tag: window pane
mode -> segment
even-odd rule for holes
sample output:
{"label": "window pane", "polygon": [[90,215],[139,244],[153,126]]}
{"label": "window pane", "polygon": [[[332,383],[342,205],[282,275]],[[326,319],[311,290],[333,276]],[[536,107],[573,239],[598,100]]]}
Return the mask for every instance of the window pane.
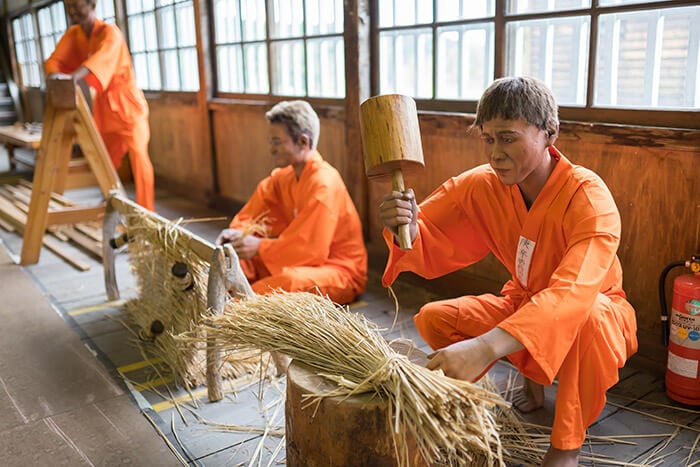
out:
{"label": "window pane", "polygon": [[437,28],[437,97],[443,99],[469,99],[478,100],[482,93],[494,77],[494,28],[492,23]]}
{"label": "window pane", "polygon": [[132,54],[144,51],[146,49],[145,44],[143,25],[143,16],[139,15],[137,16],[133,16],[128,19],[129,31],[129,43]]}
{"label": "window pane", "polygon": [[147,65],[146,55],[143,53],[132,53],[132,58],[134,69],[137,85],[140,89],[150,89],[148,79],[148,75],[149,73]]}
{"label": "window pane", "polygon": [[321,38],[307,41],[307,54],[308,58],[307,67],[307,71],[309,91],[309,96],[319,97],[340,98],[344,97],[345,93],[344,50],[344,42],[342,37]]}
{"label": "window pane", "polygon": [[343,22],[343,15],[344,13],[342,0],[306,0],[306,35],[313,35],[342,33],[344,29]]}
{"label": "window pane", "polygon": [[175,29],[175,21],[173,7],[169,6],[162,9],[157,10],[159,30],[158,38],[160,48],[172,48],[176,46]]}
{"label": "window pane", "polygon": [[243,63],[241,46],[237,45],[231,45],[229,46],[221,46],[217,47],[217,66],[218,90],[222,92],[244,92],[243,73]]}
{"label": "window pane", "polygon": [[437,8],[436,12],[438,21],[451,21],[463,19],[469,19],[491,17],[495,15],[495,0],[437,0]]}
{"label": "window pane", "polygon": [[181,90],[186,91],[196,91],[199,89],[198,66],[196,48],[185,48],[179,50],[181,84]]}
{"label": "window pane", "polygon": [[507,25],[506,40],[507,49],[506,71],[509,76],[531,76],[540,79],[550,87],[558,102],[563,105],[586,105],[587,64],[589,45],[589,16],[536,20],[512,22]]}
{"label": "window pane", "polygon": [[432,1],[420,0],[379,0],[379,26],[384,27],[413,25],[431,23],[433,20]]}
{"label": "window pane", "polygon": [[272,17],[270,21],[270,36],[273,38],[279,38],[298,37],[303,36],[304,29],[303,16],[303,7],[302,0],[272,0]]}
{"label": "window pane", "polygon": [[680,8],[600,15],[596,71],[595,104],[606,106],[656,108],[689,108],[698,107],[700,92],[697,81],[700,74],[700,68],[698,55],[700,7]]}
{"label": "window pane", "polygon": [[169,50],[161,52],[161,57],[162,61],[164,82],[163,89],[173,91],[180,90],[180,77],[178,59],[178,54],[177,50]]}
{"label": "window pane", "polygon": [[159,90],[162,86],[161,81],[161,70],[159,57],[157,52],[147,52],[148,69],[149,83],[147,89]]}
{"label": "window pane", "polygon": [[53,26],[54,26],[53,32],[60,33],[62,34],[67,29],[65,11],[63,2],[60,1],[51,6]]}
{"label": "window pane", "polygon": [[417,29],[413,30],[380,32],[380,93],[383,94],[395,92],[421,98],[431,98],[433,85],[432,51],[432,35],[430,29]]}
{"label": "window pane", "polygon": [[268,73],[267,46],[263,43],[249,44],[244,47],[245,65],[245,74],[246,86],[245,91],[249,93],[255,93],[264,94],[269,93]]}
{"label": "window pane", "polygon": [[622,5],[633,4],[639,4],[655,2],[659,0],[599,0],[599,5],[602,6]]}
{"label": "window pane", "polygon": [[194,17],[194,11],[192,3],[189,2],[177,5],[176,9],[177,25],[177,42],[179,46],[188,47],[196,45]]}
{"label": "window pane", "polygon": [[109,19],[113,19],[115,17],[113,0],[98,0],[95,6],[95,13],[97,18],[105,19],[105,20]]}
{"label": "window pane", "polygon": [[238,13],[239,9],[238,0],[217,0],[214,6],[215,10],[215,40],[217,44],[235,42],[240,41],[241,37],[240,30],[240,22]]}
{"label": "window pane", "polygon": [[149,51],[154,51],[158,49],[157,33],[156,26],[155,14],[153,12],[149,12],[143,15],[143,22],[145,34],[145,49]]}
{"label": "window pane", "polygon": [[281,41],[271,43],[271,49],[272,69],[273,73],[272,86],[273,93],[278,95],[301,96],[305,95],[305,63],[303,41]]}
{"label": "window pane", "polygon": [[265,0],[242,0],[242,9],[241,13],[243,28],[243,39],[247,41],[254,40],[264,40],[266,37],[266,32],[267,16],[265,6]]}
{"label": "window pane", "polygon": [[143,11],[141,3],[141,0],[127,0],[126,6],[127,14],[131,14],[138,13],[142,11]]}
{"label": "window pane", "polygon": [[591,0],[508,0],[506,10],[508,14],[537,13],[542,13],[556,11],[562,11],[583,8],[590,8],[591,4]]}

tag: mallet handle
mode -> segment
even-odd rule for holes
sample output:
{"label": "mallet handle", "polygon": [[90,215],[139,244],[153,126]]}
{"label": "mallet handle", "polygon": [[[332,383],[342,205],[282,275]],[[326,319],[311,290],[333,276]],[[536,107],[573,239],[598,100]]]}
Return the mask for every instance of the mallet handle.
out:
{"label": "mallet handle", "polygon": [[[398,225],[399,243],[401,250],[412,250],[412,244],[410,236],[409,224]],[[401,192],[405,191],[403,176],[401,169],[396,169],[391,172],[392,184],[392,190]]]}

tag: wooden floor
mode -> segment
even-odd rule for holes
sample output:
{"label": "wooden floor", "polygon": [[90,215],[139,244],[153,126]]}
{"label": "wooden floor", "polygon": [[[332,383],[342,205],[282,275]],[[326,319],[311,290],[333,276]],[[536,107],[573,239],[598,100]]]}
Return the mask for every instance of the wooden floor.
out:
{"label": "wooden floor", "polygon": [[[4,322],[0,330],[0,394],[0,408],[5,409],[0,421],[0,465],[181,465],[284,465],[285,451],[282,436],[248,431],[216,431],[210,422],[263,429],[284,427],[284,410],[275,410],[284,400],[284,377],[262,388],[254,381],[242,382],[219,403],[208,403],[204,387],[191,395],[164,380],[156,378],[132,342],[133,337],[122,324],[122,301],[107,303],[100,262],[76,249],[75,253],[93,265],[89,271],[79,272],[44,249],[38,264],[26,267],[15,266],[6,256],[0,263],[0,292],[4,298],[0,306]],[[609,401],[599,419],[589,430],[591,437],[582,450],[593,455],[598,461],[581,460],[583,465],[663,465],[675,466],[700,464],[700,448],[693,450],[700,434],[700,411],[675,406],[663,393],[663,381],[658,377],[629,365],[621,371],[621,382],[609,391]],[[413,340],[419,348],[429,351],[411,323],[419,305],[439,297],[411,284],[399,283],[394,288],[401,306],[395,325],[386,338],[404,337]],[[395,318],[393,301],[379,284],[379,272],[371,272],[368,289],[350,309],[361,314],[389,330]],[[213,217],[223,215],[158,191],[155,210],[166,218]],[[137,295],[134,278],[129,271],[126,252],[117,256],[117,271],[122,300]],[[547,388],[546,406],[527,417],[528,422],[550,425],[556,387]],[[0,253],[18,256],[22,248],[20,236],[0,230]],[[212,241],[225,221],[188,225],[199,235]],[[505,379],[511,368],[500,361],[491,372],[497,382]],[[51,450],[44,445],[47,435],[51,438]],[[618,437],[614,444],[599,437]],[[78,190],[75,197],[87,196]],[[102,432],[109,441],[100,438]]]}

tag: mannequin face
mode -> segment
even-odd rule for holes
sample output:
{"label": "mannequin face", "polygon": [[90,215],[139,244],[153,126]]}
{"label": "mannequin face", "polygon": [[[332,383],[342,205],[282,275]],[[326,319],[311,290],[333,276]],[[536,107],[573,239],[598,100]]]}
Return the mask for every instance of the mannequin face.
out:
{"label": "mannequin face", "polygon": [[64,0],[64,5],[67,12],[73,25],[82,25],[89,21],[94,20],[94,10],[95,6],[94,1],[88,0]]}

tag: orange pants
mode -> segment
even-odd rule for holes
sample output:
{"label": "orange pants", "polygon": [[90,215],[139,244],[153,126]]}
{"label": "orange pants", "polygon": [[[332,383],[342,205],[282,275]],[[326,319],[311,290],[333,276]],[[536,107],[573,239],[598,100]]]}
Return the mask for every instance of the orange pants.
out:
{"label": "orange pants", "polygon": [[130,134],[111,133],[101,134],[115,169],[119,168],[124,157],[128,153],[135,186],[137,203],[147,209],[153,211],[154,207],[154,173],[148,152],[148,143],[150,136],[150,131],[148,124],[143,125],[135,125],[131,130]]}
{"label": "orange pants", "polygon": [[354,286],[348,274],[340,268],[332,266],[306,267],[284,267],[282,273],[271,275],[258,255],[253,258],[240,261],[244,273],[250,282],[253,290],[256,294],[265,294],[277,290],[283,290],[289,292],[296,292],[305,291],[327,296],[334,302],[340,304],[345,304],[353,302],[357,294]]}
{"label": "orange pants", "polygon": [[[618,381],[618,368],[622,367],[627,357],[636,351],[636,338],[628,336],[623,329],[627,323],[618,323],[617,306],[624,306],[599,293],[595,308],[589,318],[582,326],[558,372],[558,385],[551,439],[552,447],[565,450],[580,448],[585,438],[586,430],[596,419],[605,405],[607,390]],[[415,325],[422,336],[433,349],[439,349],[456,342],[481,335],[495,327],[503,320],[516,311],[510,298],[488,294],[479,296],[468,296],[425,304],[414,318]],[[524,376],[539,382],[543,377],[539,366],[526,349],[508,356],[508,358]],[[552,347],[562,343],[551,342]]]}

